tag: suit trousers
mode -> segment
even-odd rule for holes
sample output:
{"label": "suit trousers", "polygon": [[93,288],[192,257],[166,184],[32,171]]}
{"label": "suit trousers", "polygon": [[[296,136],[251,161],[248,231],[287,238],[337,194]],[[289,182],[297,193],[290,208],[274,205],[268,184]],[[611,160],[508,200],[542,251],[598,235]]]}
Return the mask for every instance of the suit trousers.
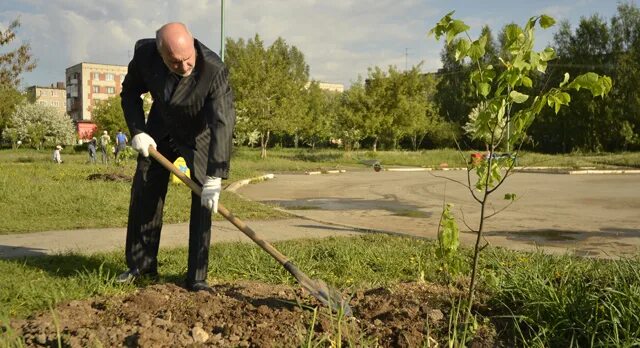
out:
{"label": "suit trousers", "polygon": [[[159,163],[150,157],[139,155],[137,166],[132,185],[126,242],[126,259],[129,269],[139,269],[143,274],[157,272],[157,258],[162,227],[163,209],[167,191],[170,173]],[[198,281],[205,281],[207,277],[212,218],[210,210],[201,206],[200,197],[191,192],[191,204],[189,230],[189,242],[188,265],[186,280],[188,284]],[[157,150],[171,162],[175,161],[179,155],[169,136],[157,141]],[[195,158],[192,153],[183,154],[191,173],[195,173],[194,163],[188,159]],[[193,174],[192,178],[199,186],[203,185]]]}

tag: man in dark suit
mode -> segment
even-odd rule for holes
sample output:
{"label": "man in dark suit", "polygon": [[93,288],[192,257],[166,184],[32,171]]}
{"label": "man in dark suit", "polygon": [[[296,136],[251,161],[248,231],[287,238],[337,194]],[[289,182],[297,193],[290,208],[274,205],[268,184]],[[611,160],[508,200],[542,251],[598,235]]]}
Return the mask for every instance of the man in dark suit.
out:
{"label": "man in dark suit", "polygon": [[[149,156],[148,149],[151,145],[172,162],[181,155],[186,161],[192,177],[203,188],[201,198],[192,193],[189,233],[189,250],[186,288],[194,291],[210,289],[206,282],[207,275],[212,213],[216,213],[222,180],[227,178],[229,170],[233,128],[235,124],[235,113],[233,105],[233,94],[228,83],[228,70],[218,56],[193,37],[183,23],[168,23],[157,30],[155,39],[145,39],[138,41],[123,84],[121,94],[123,111],[132,138],[130,145],[139,152],[138,161],[131,192],[126,244],[126,260],[129,270],[118,276],[118,282],[130,282],[144,275],[157,277],[157,259],[162,223],[162,214],[170,173]],[[146,123],[141,95],[149,91],[154,99]]]}

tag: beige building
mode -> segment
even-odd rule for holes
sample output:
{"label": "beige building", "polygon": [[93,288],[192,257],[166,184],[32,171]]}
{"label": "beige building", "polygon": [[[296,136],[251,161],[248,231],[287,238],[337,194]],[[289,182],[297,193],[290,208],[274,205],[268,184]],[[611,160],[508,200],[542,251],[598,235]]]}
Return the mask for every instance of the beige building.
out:
{"label": "beige building", "polygon": [[97,101],[104,100],[119,94],[121,90],[121,85],[127,72],[127,66],[90,63],[83,62],[66,69],[67,112],[74,121],[84,123],[92,121],[91,112]]}
{"label": "beige building", "polygon": [[[320,89],[329,91],[334,92],[340,92],[340,93],[344,92],[344,86],[343,84],[335,83],[330,83],[326,82],[316,81],[317,82]],[[307,82],[305,86],[305,88],[309,88],[311,82]]]}
{"label": "beige building", "polygon": [[66,94],[64,82],[57,82],[55,86],[53,83],[50,87],[36,86],[28,87],[26,90],[29,100],[42,105],[53,107],[57,109],[64,114],[67,112],[66,103]]}
{"label": "beige building", "polygon": [[319,82],[319,85],[320,89],[336,92],[344,92],[344,85],[342,84],[337,83]]}

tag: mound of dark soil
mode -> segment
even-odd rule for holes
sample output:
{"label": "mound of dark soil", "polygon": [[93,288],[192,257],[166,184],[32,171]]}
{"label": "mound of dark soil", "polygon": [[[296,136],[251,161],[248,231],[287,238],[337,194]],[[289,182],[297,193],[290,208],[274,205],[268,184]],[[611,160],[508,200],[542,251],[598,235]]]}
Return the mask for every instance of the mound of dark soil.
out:
{"label": "mound of dark soil", "polygon": [[132,181],[132,177],[124,174],[118,173],[95,173],[87,176],[87,180],[96,180],[111,181],[130,182]]}
{"label": "mound of dark soil", "polygon": [[[27,346],[58,346],[58,332],[63,346],[80,347],[98,346],[161,347],[208,346],[217,347],[282,347],[299,346],[307,341],[325,346],[336,344],[336,340],[361,346],[405,347],[427,346],[427,341],[443,346],[447,336],[449,295],[445,289],[434,285],[411,283],[356,292],[350,302],[355,317],[341,320],[322,307],[315,313],[316,300],[291,287],[251,282],[216,284],[213,292],[190,293],[174,284],[152,285],[125,296],[103,297],[82,301],[72,301],[26,319],[11,321],[11,327],[23,337]],[[472,346],[494,346],[494,330],[482,328],[485,332]]]}

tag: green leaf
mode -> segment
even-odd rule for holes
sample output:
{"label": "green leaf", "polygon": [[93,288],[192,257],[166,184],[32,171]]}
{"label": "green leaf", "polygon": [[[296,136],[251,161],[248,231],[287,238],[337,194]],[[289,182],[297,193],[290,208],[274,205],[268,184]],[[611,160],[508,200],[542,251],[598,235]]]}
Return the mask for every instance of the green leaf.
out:
{"label": "green leaf", "polygon": [[507,78],[507,81],[511,87],[514,87],[520,77],[520,75],[517,70],[511,70],[504,73],[506,78]]}
{"label": "green leaf", "polygon": [[483,82],[482,82],[478,84],[478,93],[484,97],[486,97],[490,92],[491,87],[490,84]]}
{"label": "green leaf", "polygon": [[524,70],[529,68],[530,65],[521,58],[523,57],[516,57],[512,64],[513,66],[514,67],[520,70]]}
{"label": "green leaf", "polygon": [[512,100],[516,103],[520,104],[526,102],[529,97],[528,95],[524,94],[514,90],[515,91],[511,91],[509,95]]}
{"label": "green leaf", "polygon": [[516,194],[514,193],[506,193],[504,197],[505,201],[506,200],[514,201],[516,198]]}
{"label": "green leaf", "polygon": [[612,82],[609,76],[599,76],[598,74],[591,72],[577,76],[572,82],[567,85],[567,88],[571,88],[577,90],[584,88],[590,90],[593,96],[603,96],[606,94],[608,94],[612,86]]}
{"label": "green leaf", "polygon": [[459,228],[451,211],[453,204],[446,204],[441,216],[441,220],[440,227],[438,233],[438,243],[441,249],[444,251],[445,255],[450,255],[458,249],[459,243]]}
{"label": "green leaf", "polygon": [[542,14],[540,18],[540,26],[544,29],[548,28],[554,25],[555,23],[555,19],[547,15]]}
{"label": "green leaf", "polygon": [[523,76],[521,80],[522,80],[523,87],[524,86],[530,88],[532,87],[532,79],[527,76]]}
{"label": "green leaf", "polygon": [[447,32],[447,44],[450,44],[453,39],[456,36],[460,33],[467,31],[470,27],[460,20],[454,20],[449,23],[449,24]]}
{"label": "green leaf", "polygon": [[547,97],[544,95],[540,97],[536,96],[533,103],[531,107],[532,113],[536,114],[540,113],[542,109],[547,102]]}
{"label": "green leaf", "polygon": [[563,81],[559,86],[560,87],[564,87],[562,86],[566,85],[570,78],[570,77],[569,73],[565,72],[564,76],[564,80]]}
{"label": "green leaf", "polygon": [[455,12],[456,11],[451,11],[440,19],[440,20],[436,25],[436,26],[429,31],[428,35],[430,36],[435,34],[436,41],[437,40],[439,40],[442,35],[448,30],[449,25],[451,21],[451,17]]}
{"label": "green leaf", "polygon": [[560,103],[564,105],[568,105],[571,99],[569,94],[565,92],[560,92],[557,97]]}
{"label": "green leaf", "polygon": [[547,64],[547,63],[543,61],[539,61],[541,62],[536,67],[539,72],[544,73],[546,72]]}
{"label": "green leaf", "polygon": [[466,56],[469,49],[471,45],[470,41],[467,39],[461,39],[456,43],[455,59],[459,61],[460,60]]}
{"label": "green leaf", "polygon": [[485,53],[485,49],[484,44],[479,40],[475,40],[471,45],[468,51],[468,54],[470,58],[474,61],[478,61]]}
{"label": "green leaf", "polygon": [[539,54],[540,58],[540,60],[546,62],[555,59],[555,51],[553,48],[549,47],[547,47]]}

